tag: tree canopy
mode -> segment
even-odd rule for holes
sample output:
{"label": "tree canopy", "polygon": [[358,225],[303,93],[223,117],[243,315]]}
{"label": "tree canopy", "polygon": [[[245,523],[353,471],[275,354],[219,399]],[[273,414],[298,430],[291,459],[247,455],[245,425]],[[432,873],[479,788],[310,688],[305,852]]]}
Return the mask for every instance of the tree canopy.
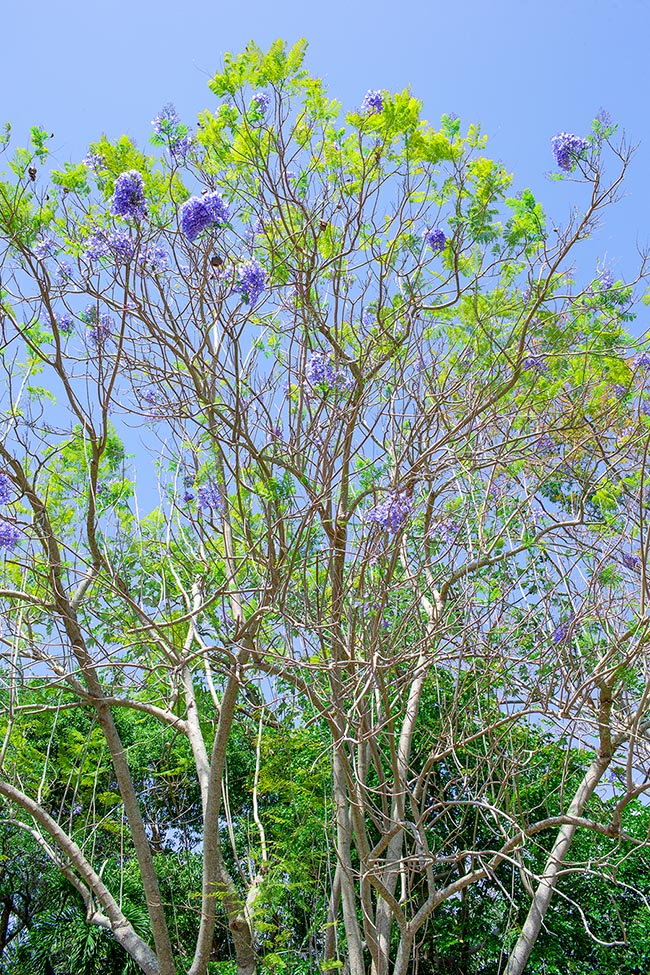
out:
{"label": "tree canopy", "polygon": [[634,971],[650,949],[647,897],[648,682],[647,455],[650,440],[650,351],[630,327],[645,296],[647,261],[617,280],[608,266],[578,264],[605,210],[616,203],[633,150],[602,113],[584,136],[561,132],[551,142],[554,180],[572,182],[576,202],[564,227],[549,226],[539,201],[486,153],[486,136],[449,115],[433,128],[413,93],[370,90],[346,113],[304,66],[305,45],[276,43],[265,53],[252,43],[209,81],[213,102],[190,128],[169,104],[155,117],[149,154],[127,139],[98,138],[83,161],[50,169],[47,132],[34,127],[28,147],[13,149],[6,131],[0,197],[2,371],[0,467],[1,765],[0,959],[8,972],[303,973],[341,969],[350,975],[452,972]]}

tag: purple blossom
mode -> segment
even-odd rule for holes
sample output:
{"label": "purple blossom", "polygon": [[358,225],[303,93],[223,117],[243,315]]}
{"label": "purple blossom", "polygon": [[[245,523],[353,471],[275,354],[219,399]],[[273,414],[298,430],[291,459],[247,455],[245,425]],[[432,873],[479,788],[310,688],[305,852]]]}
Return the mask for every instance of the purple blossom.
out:
{"label": "purple blossom", "polygon": [[132,237],[124,230],[112,231],[108,232],[98,228],[93,231],[88,239],[85,255],[89,261],[95,262],[104,257],[112,257],[116,263],[128,263],[133,257],[136,245]]}
{"label": "purple blossom", "polygon": [[58,248],[56,241],[51,237],[47,236],[38,240],[35,244],[33,250],[35,255],[39,260],[43,260],[48,257],[53,255]]}
{"label": "purple blossom", "polygon": [[184,160],[191,147],[192,139],[188,134],[186,128],[181,122],[174,105],[170,103],[162,108],[160,112],[151,122],[155,135],[161,142],[165,142],[172,158]]}
{"label": "purple blossom", "polygon": [[436,537],[447,543],[453,542],[460,529],[459,524],[452,518],[444,518],[431,526],[428,532],[429,537],[435,538]]}
{"label": "purple blossom", "polygon": [[447,239],[443,230],[439,228],[430,228],[424,233],[423,237],[425,244],[429,246],[433,252],[442,251],[446,245]]}
{"label": "purple blossom", "polygon": [[167,136],[175,131],[176,127],[181,123],[175,107],[171,102],[164,106],[156,117],[150,122],[156,135],[162,137]]}
{"label": "purple blossom", "polygon": [[606,269],[601,272],[599,278],[600,287],[602,291],[609,291],[613,286],[615,282],[614,276],[610,270]]}
{"label": "purple blossom", "polygon": [[631,553],[623,552],[621,558],[623,563],[628,569],[635,570],[639,567],[641,563],[641,559],[637,556]]}
{"label": "purple blossom", "polygon": [[619,384],[614,384],[613,389],[614,395],[619,399],[623,399],[627,395],[628,389],[625,385]]}
{"label": "purple blossom", "polygon": [[73,275],[73,271],[72,266],[68,263],[60,263],[59,265],[54,280],[55,287],[63,287],[67,282],[71,280]]}
{"label": "purple blossom", "polygon": [[72,317],[69,313],[65,312],[55,316],[55,322],[56,326],[60,332],[66,335],[72,334],[74,330],[74,321]]}
{"label": "purple blossom", "polygon": [[555,441],[547,434],[542,434],[536,442],[535,446],[537,450],[543,453],[546,453],[554,450],[556,446]]}
{"label": "purple blossom", "polygon": [[261,91],[254,94],[251,100],[250,107],[252,112],[257,118],[259,122],[266,114],[269,108],[271,100],[270,96],[267,92]]}
{"label": "purple blossom", "polygon": [[366,517],[368,521],[376,523],[381,529],[390,533],[396,533],[404,524],[412,512],[413,502],[407,495],[405,491],[401,492],[391,492],[384,501],[369,511]]}
{"label": "purple blossom", "polygon": [[567,620],[569,621],[562,622],[556,627],[551,636],[552,641],[556,646],[566,641],[570,633],[572,620]]}
{"label": "purple blossom", "polygon": [[569,172],[574,168],[577,162],[584,154],[588,147],[588,143],[586,139],[566,132],[562,132],[552,138],[552,150],[557,166],[564,171]]}
{"label": "purple blossom", "polygon": [[230,209],[218,192],[210,192],[201,197],[191,196],[180,208],[180,217],[181,229],[190,242],[194,241],[199,234],[208,228],[214,226],[220,226],[230,221]]}
{"label": "purple blossom", "polygon": [[383,109],[383,98],[381,90],[368,90],[363,98],[361,106],[361,111],[367,114],[371,114],[380,113]]}
{"label": "purple blossom", "polygon": [[544,373],[548,371],[548,366],[542,357],[537,355],[533,355],[525,358],[522,362],[522,366],[525,371],[534,371],[540,373]]}
{"label": "purple blossom", "polygon": [[376,314],[370,311],[371,310],[367,310],[362,313],[361,321],[364,326],[369,328],[374,327],[377,323],[377,319]]}
{"label": "purple blossom", "polygon": [[262,267],[256,260],[253,259],[244,263],[238,268],[237,277],[235,284],[235,291],[239,293],[244,301],[251,305],[254,305],[266,287],[266,273]]}
{"label": "purple blossom", "polygon": [[170,265],[169,255],[162,245],[158,244],[150,244],[141,252],[138,259],[138,263],[141,268],[145,268],[154,273],[159,273],[168,270]]}
{"label": "purple blossom", "polygon": [[0,473],[0,504],[6,504],[10,501],[12,493],[12,484],[7,475]]}
{"label": "purple blossom", "polygon": [[307,364],[304,377],[311,386],[322,386],[336,388],[341,390],[353,388],[354,380],[341,370],[336,370],[332,359],[324,353],[318,352],[312,354]]}
{"label": "purple blossom", "polygon": [[108,314],[99,314],[96,305],[90,305],[81,313],[80,318],[88,325],[88,338],[91,344],[96,347],[102,347],[111,335],[113,322]]}
{"label": "purple blossom", "polygon": [[96,174],[105,167],[105,162],[104,158],[101,154],[89,151],[82,161],[85,166],[90,169]]}
{"label": "purple blossom", "polygon": [[332,385],[335,383],[336,375],[332,359],[324,353],[314,353],[307,364],[305,374],[307,381],[313,386],[320,384],[325,384]]}
{"label": "purple blossom", "polygon": [[161,404],[159,394],[154,390],[150,389],[142,394],[142,401],[153,415],[159,415],[161,411]]}
{"label": "purple blossom", "polygon": [[197,495],[197,504],[199,508],[217,513],[221,513],[224,509],[224,504],[218,484],[213,481],[208,481],[198,488]]}
{"label": "purple blossom", "polygon": [[0,519],[0,549],[4,549],[11,550],[15,548],[19,541],[22,533],[15,525],[3,519]]}
{"label": "purple blossom", "polygon": [[642,368],[646,370],[650,369],[650,352],[644,352],[637,355],[634,359],[634,366],[638,368]]}
{"label": "purple blossom", "polygon": [[134,169],[120,174],[116,180],[111,211],[113,215],[128,218],[140,219],[146,215],[147,210],[144,192],[144,183],[142,175]]}

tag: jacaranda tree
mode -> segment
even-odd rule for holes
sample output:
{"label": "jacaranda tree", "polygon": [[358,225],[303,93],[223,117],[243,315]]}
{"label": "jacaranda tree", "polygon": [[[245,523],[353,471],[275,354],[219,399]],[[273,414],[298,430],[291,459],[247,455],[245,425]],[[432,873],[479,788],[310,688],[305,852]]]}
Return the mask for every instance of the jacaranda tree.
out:
{"label": "jacaranda tree", "polygon": [[61,871],[91,927],[104,928],[146,975],[216,972],[231,952],[239,972],[343,968],[352,975],[402,975],[437,950],[469,905],[498,934],[499,952],[489,960],[479,942],[462,963],[513,974],[523,971],[553,898],[572,901],[575,873],[594,885],[644,840],[633,827],[648,780],[647,454],[650,441],[650,353],[625,330],[643,293],[646,265],[619,279],[580,248],[618,195],[632,152],[603,115],[584,138],[561,132],[551,143],[555,177],[575,184],[575,206],[564,228],[548,227],[539,201],[485,154],[485,137],[448,115],[433,129],[413,94],[371,90],[347,114],[303,67],[304,43],[287,50],[279,41],[265,54],[252,44],[209,82],[213,103],[189,129],[168,105],[154,121],[151,156],[125,137],[95,142],[82,162],[48,170],[48,133],[33,128],[29,147],[10,151],[0,191],[2,370],[0,489],[3,821],[14,846],[20,833]]}

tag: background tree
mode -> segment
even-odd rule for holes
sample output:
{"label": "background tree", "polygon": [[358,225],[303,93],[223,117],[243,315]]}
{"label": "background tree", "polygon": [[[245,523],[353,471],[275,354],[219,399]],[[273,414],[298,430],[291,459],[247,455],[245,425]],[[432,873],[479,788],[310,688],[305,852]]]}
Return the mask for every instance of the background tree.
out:
{"label": "background tree", "polygon": [[[616,197],[632,153],[606,118],[597,119],[588,138],[562,133],[552,141],[557,168],[579,184],[580,201],[564,230],[547,231],[542,208],[528,189],[513,195],[507,170],[486,157],[480,131],[447,116],[432,130],[411,92],[370,91],[347,117],[303,67],[304,43],[288,51],[278,42],[265,54],[252,44],[210,81],[218,103],[191,134],[168,105],[153,123],[158,156],[148,157],[127,139],[97,141],[82,164],[68,164],[40,185],[48,138],[40,129],[9,161],[10,177],[0,184],[5,391],[1,472],[5,688],[3,779],[7,823],[26,830],[77,889],[89,923],[107,929],[142,972],[201,975],[224,958],[219,931],[226,924],[239,975],[265,967],[344,966],[354,975],[401,975],[449,934],[457,905],[483,903],[487,937],[497,922],[514,949],[495,963],[510,974],[523,970],[564,873],[585,872],[588,860],[570,860],[577,829],[598,836],[601,873],[634,841],[635,800],[646,790],[646,375],[650,354],[625,332],[645,263],[635,279],[615,281],[606,267],[578,277],[573,253]],[[86,789],[80,752],[59,802],[51,801],[59,773],[41,749],[42,788],[21,760],[27,718],[78,711],[97,773]],[[127,875],[144,897],[147,926],[128,912]],[[597,798],[604,777],[614,766],[621,788],[613,806]],[[102,860],[103,816],[120,825],[108,843],[113,871]],[[177,850],[186,856],[186,872],[169,867]],[[492,909],[508,895],[513,911]]]}

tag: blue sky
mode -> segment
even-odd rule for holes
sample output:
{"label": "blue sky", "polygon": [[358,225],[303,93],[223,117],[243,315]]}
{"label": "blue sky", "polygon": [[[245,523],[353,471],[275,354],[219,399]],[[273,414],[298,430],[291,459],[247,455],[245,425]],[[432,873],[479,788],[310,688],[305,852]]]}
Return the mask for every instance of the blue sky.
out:
{"label": "blue sky", "polygon": [[115,137],[125,132],[141,144],[148,140],[150,120],[164,103],[172,100],[188,123],[213,100],[205,84],[228,51],[239,52],[251,38],[263,47],[279,36],[290,42],[304,36],[309,42],[307,65],[313,73],[326,77],[332,95],[349,107],[357,106],[368,88],[401,89],[408,86],[423,100],[426,118],[436,122],[443,112],[457,112],[465,123],[478,122],[490,137],[488,151],[515,173],[515,186],[530,186],[557,220],[561,220],[572,195],[544,176],[553,167],[549,139],[560,130],[585,134],[594,115],[603,107],[619,122],[632,142],[641,142],[626,189],[627,197],[601,228],[595,250],[619,273],[632,273],[637,247],[650,242],[650,123],[648,108],[650,2],[643,0],[512,0],[413,0],[409,3],[383,0],[330,0],[320,4],[290,0],[249,0],[245,3],[152,0],[114,0],[106,4],[68,0],[33,0],[28,4],[5,0],[2,23],[4,39],[0,71],[0,119],[11,120],[19,142],[31,124],[42,124],[54,132],[57,162],[82,157],[89,142],[103,132]]}

